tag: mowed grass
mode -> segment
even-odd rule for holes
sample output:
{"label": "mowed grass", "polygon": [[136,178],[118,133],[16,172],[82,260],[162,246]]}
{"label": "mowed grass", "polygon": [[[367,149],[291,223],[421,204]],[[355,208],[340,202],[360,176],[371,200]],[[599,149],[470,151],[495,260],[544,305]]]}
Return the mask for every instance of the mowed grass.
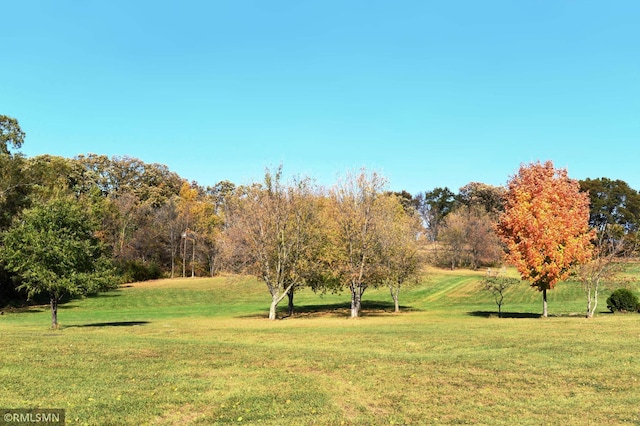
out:
{"label": "mowed grass", "polygon": [[[563,283],[549,293],[550,318],[540,318],[541,295],[524,284],[509,290],[503,308],[506,318],[498,318],[492,297],[479,289],[480,272],[432,270],[422,282],[401,292],[402,313],[394,314],[387,289],[366,291],[362,319],[348,319],[349,294],[319,296],[305,290],[296,295],[297,316],[273,321],[266,320],[269,298],[265,285],[248,278],[180,279],[141,283],[90,298],[68,302],[59,309],[60,330],[49,330],[50,312],[44,307],[0,315],[0,408],[65,408],[68,424],[109,425],[153,425],[270,424],[274,425],[445,424],[639,424],[640,416],[640,316],[599,313],[595,319],[585,319],[586,300],[578,283]],[[600,311],[606,310],[604,293],[600,301]]]}

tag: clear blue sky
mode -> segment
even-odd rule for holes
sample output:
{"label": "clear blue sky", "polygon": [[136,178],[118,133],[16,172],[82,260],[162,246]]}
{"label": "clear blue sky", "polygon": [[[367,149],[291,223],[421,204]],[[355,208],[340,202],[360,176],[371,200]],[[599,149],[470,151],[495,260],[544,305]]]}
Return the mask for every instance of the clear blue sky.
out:
{"label": "clear blue sky", "polygon": [[406,189],[413,193],[447,185],[454,191],[472,180],[502,186],[523,162],[552,159],[556,166],[568,168],[570,177],[621,179],[640,190],[640,1],[519,1],[234,0],[224,1],[21,0],[3,2],[1,9],[0,113],[17,118],[28,136],[21,152],[29,156],[47,153],[68,157],[89,153],[135,156],[146,162],[163,163],[182,176],[208,186],[226,178],[240,185],[260,178],[265,167],[283,163],[286,173],[312,176],[322,184],[331,184],[343,172],[364,167],[377,170],[389,178],[391,190]]}

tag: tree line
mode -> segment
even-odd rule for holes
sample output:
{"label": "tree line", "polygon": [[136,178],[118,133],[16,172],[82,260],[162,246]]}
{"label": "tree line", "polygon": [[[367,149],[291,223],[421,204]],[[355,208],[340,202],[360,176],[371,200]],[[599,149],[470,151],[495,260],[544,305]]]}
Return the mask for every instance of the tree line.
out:
{"label": "tree line", "polygon": [[[346,175],[329,188],[322,188],[306,176],[283,181],[282,167],[266,171],[263,181],[240,186],[226,180],[207,187],[186,180],[160,164],[149,164],[135,158],[90,154],[67,158],[45,155],[28,158],[19,152],[25,137],[16,119],[0,115],[0,270],[0,305],[21,303],[42,293],[57,303],[65,293],[64,288],[76,288],[70,294],[84,294],[122,282],[168,277],[211,276],[224,272],[253,274],[265,283],[271,296],[270,318],[275,318],[276,306],[286,298],[292,313],[295,292],[305,285],[319,292],[346,289],[351,293],[351,314],[358,317],[364,292],[368,287],[388,286],[397,310],[400,287],[416,278],[425,262],[452,268],[493,267],[502,263],[505,245],[495,228],[507,205],[509,188],[471,182],[456,193],[445,187],[414,194],[389,191],[387,179],[374,172],[363,170]],[[640,228],[640,195],[623,181],[598,178],[578,182],[581,190],[589,193],[589,224],[605,242],[635,246]],[[27,256],[50,263],[39,270],[28,270]],[[59,254],[48,259],[37,247]],[[67,283],[54,292],[53,281]],[[80,274],[64,275],[75,268]],[[55,230],[67,232],[54,236]]]}

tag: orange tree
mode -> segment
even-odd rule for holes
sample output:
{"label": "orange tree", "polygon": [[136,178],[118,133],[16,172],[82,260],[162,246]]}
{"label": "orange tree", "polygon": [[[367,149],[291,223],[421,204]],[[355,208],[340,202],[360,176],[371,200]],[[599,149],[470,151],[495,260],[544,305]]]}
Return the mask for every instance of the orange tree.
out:
{"label": "orange tree", "polygon": [[573,266],[587,262],[592,257],[592,243],[593,234],[589,227],[589,198],[587,193],[580,192],[579,182],[569,178],[566,169],[555,169],[551,160],[543,164],[539,162],[521,166],[517,174],[510,179],[505,200],[505,211],[501,214],[497,227],[498,233],[507,246],[506,261],[516,266],[523,280],[527,280],[536,288],[543,293],[543,316],[547,317],[547,290],[553,289],[556,283],[567,278]]}

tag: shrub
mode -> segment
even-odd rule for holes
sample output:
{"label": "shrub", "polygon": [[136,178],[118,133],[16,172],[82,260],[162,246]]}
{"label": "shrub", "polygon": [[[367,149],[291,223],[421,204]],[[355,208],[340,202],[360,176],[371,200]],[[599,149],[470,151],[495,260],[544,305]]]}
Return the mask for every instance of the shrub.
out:
{"label": "shrub", "polygon": [[637,296],[632,292],[628,289],[623,288],[617,290],[613,292],[606,302],[607,304],[607,308],[611,310],[611,312],[617,312],[615,311],[624,312],[637,311],[640,306]]}
{"label": "shrub", "polygon": [[143,263],[139,261],[127,261],[119,264],[119,270],[124,282],[132,282],[143,281],[161,278],[162,272],[157,263],[153,262]]}

